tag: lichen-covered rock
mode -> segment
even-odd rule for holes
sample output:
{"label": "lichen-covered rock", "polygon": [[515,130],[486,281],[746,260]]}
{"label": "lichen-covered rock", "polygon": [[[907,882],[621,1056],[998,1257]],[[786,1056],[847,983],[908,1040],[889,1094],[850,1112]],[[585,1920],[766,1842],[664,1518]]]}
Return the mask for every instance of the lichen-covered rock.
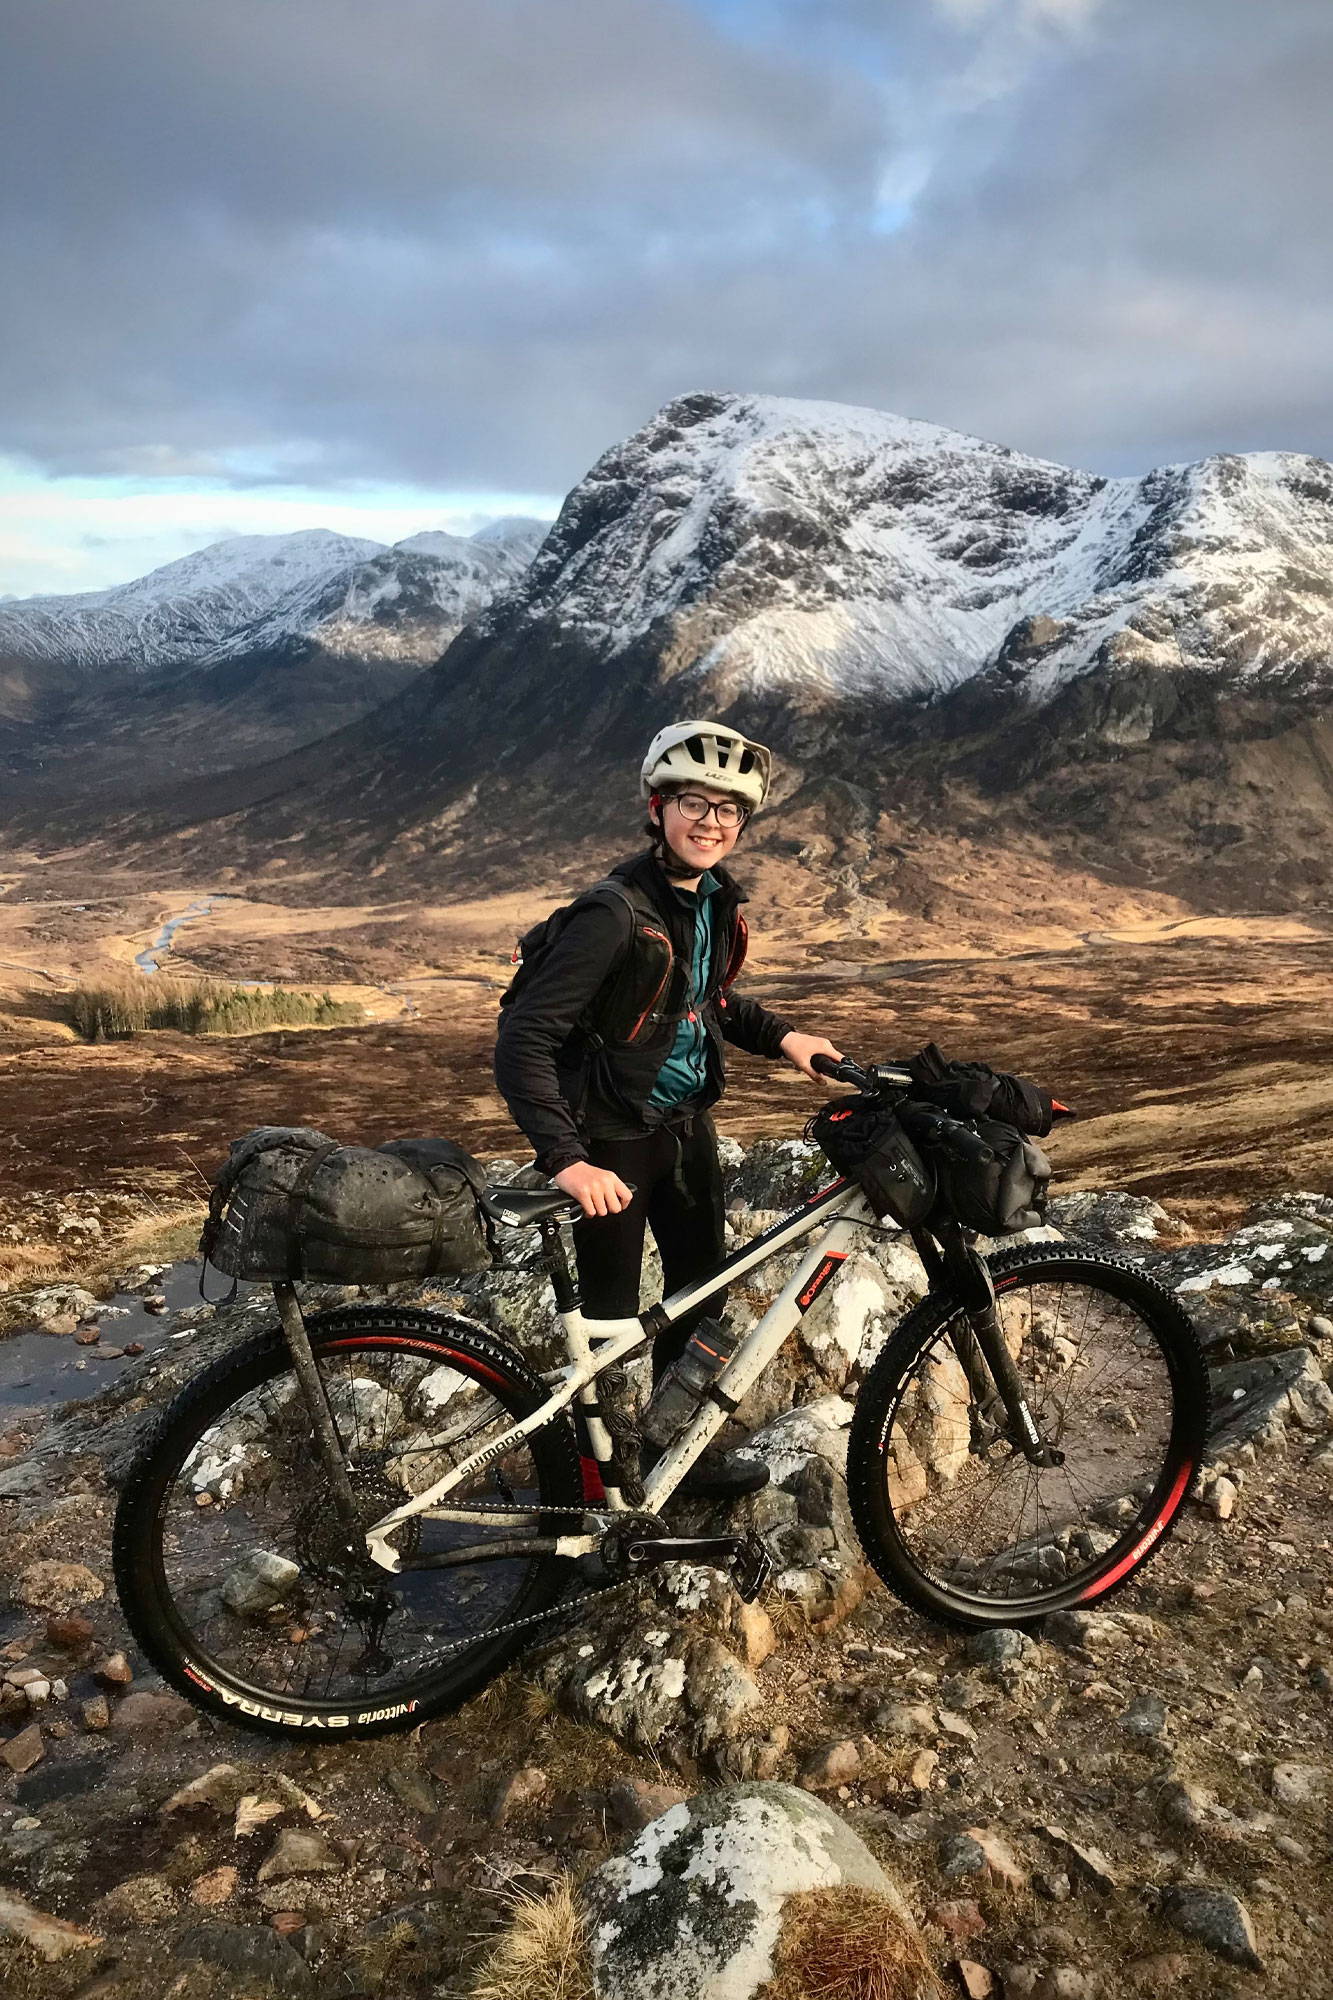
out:
{"label": "lichen-covered rock", "polygon": [[1159,1204],[1148,1198],[1121,1192],[1088,1190],[1059,1197],[1049,1204],[1048,1220],[1066,1236],[1100,1249],[1142,1249],[1155,1243],[1163,1227],[1170,1225],[1170,1217]]}
{"label": "lichen-covered rock", "polygon": [[837,1178],[819,1146],[799,1139],[760,1140],[748,1147],[727,1179],[726,1194],[727,1204],[760,1211],[784,1211],[797,1205],[816,1189]]}
{"label": "lichen-covered rock", "polygon": [[[636,1749],[652,1751],[666,1763],[688,1764],[703,1756],[717,1770],[734,1770],[740,1757],[739,1744],[768,1727],[759,1688],[738,1656],[713,1633],[700,1629],[700,1615],[735,1597],[734,1589],[717,1573],[674,1565],[662,1573],[658,1589],[646,1584],[636,1604],[617,1597],[583,1615],[574,1631],[535,1654],[532,1668],[539,1682],[576,1716],[599,1724]],[[688,1586],[698,1577],[698,1593]]]}
{"label": "lichen-covered rock", "polygon": [[749,2000],[773,1973],[773,1956],[787,1899],[803,1891],[850,1885],[883,1897],[907,1930],[916,1927],[901,1893],[854,1832],[811,1795],[786,1785],[752,1784],[704,1794],[673,1808],[646,1828],[625,1854],[602,1866],[585,1890],[591,1956],[598,2000]]}
{"label": "lichen-covered rock", "polygon": [[69,1612],[79,1605],[101,1599],[105,1593],[105,1584],[93,1571],[82,1563],[47,1560],[33,1563],[21,1572],[13,1588],[14,1599],[20,1604],[57,1613]]}

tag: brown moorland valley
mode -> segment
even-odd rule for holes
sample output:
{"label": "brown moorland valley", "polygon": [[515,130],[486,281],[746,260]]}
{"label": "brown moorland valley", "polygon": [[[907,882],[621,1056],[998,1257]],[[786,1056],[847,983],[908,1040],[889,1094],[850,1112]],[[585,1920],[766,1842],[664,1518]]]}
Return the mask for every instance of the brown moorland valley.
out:
{"label": "brown moorland valley", "polygon": [[[215,883],[108,864],[102,855],[12,853],[0,871],[0,1229],[39,1252],[50,1203],[77,1190],[115,1189],[150,1212],[199,1199],[230,1138],[260,1123],[309,1123],[358,1143],[429,1129],[457,1138],[483,1156],[527,1157],[490,1080],[494,1020],[514,935],[612,858],[594,850],[568,854],[558,876],[504,893],[378,902],[359,884],[288,865]],[[1173,1213],[1205,1229],[1272,1189],[1328,1186],[1333,1140],[1333,921],[1317,912],[1212,914],[1153,890],[1126,890],[1032,850],[917,834],[895,896],[892,876],[827,875],[817,839],[799,858],[760,844],[737,868],[752,890],[753,951],[743,984],[768,1004],[862,1057],[905,1053],[928,1040],[1041,1077],[1082,1114],[1051,1145],[1062,1186],[1118,1186],[1168,1201]],[[159,1031],[104,1045],[79,1042],[65,1020],[62,996],[75,984],[127,978],[152,984],[132,963],[164,924],[196,906],[161,961],[172,973],[221,981],[270,980],[364,1006],[366,1025],[204,1037]],[[796,1133],[820,1097],[791,1071],[736,1058],[722,1126],[740,1140]]]}

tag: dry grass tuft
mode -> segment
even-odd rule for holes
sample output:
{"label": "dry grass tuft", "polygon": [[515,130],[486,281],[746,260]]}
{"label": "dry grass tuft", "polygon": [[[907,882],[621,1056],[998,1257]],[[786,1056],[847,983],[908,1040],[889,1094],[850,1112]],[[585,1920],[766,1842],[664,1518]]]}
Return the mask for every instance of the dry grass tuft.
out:
{"label": "dry grass tuft", "polygon": [[135,1221],[111,1240],[75,1250],[67,1244],[38,1241],[0,1246],[0,1334],[31,1320],[31,1292],[51,1284],[79,1285],[99,1296],[107,1296],[126,1269],[138,1263],[170,1264],[195,1258],[206,1208],[202,1203],[188,1202],[162,1207]]}
{"label": "dry grass tuft", "polygon": [[66,1017],[81,1038],[93,1042],[127,1038],[139,1032],[168,1029],[190,1034],[245,1034],[283,1026],[323,1026],[364,1022],[365,1010],[360,1005],[334,1001],[327,991],[318,995],[279,988],[259,989],[204,982],[169,981],[158,977],[74,987],[61,998]]}
{"label": "dry grass tuft", "polygon": [[471,1992],[472,2000],[595,2000],[584,1923],[572,1877],[564,1876],[546,1898],[519,1893],[514,1899],[511,1922],[488,1952]]}
{"label": "dry grass tuft", "polygon": [[764,1987],[761,2000],[944,2000],[944,1991],[918,1937],[883,1899],[866,1890],[848,1887],[814,1890],[792,1898],[785,1907],[772,1980]]}

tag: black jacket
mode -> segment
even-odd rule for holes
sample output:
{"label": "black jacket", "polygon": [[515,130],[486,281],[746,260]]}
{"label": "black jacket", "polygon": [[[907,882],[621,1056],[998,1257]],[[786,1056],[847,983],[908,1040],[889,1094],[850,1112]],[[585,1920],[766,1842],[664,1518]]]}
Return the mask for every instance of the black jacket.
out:
{"label": "black jacket", "polygon": [[[649,1104],[652,1088],[674,1041],[675,1025],[670,1023],[639,1045],[594,1047],[577,1023],[631,950],[632,913],[623,903],[606,901],[578,908],[568,919],[545,959],[502,1017],[495,1055],[495,1078],[512,1116],[533,1145],[539,1170],[549,1175],[588,1156],[588,1140],[637,1136],[661,1123],[664,1115]],[[754,1001],[720,987],[733,956],[744,894],[721,866],[711,871],[720,885],[713,903],[714,943],[701,1013],[708,1039],[708,1087],[693,1108],[706,1108],[721,1096],[725,1081],[724,1043],[730,1042],[749,1053],[775,1059],[792,1025]],[[694,914],[650,851],[610,871],[644,889],[663,921],[678,960],[688,965],[693,946]]]}

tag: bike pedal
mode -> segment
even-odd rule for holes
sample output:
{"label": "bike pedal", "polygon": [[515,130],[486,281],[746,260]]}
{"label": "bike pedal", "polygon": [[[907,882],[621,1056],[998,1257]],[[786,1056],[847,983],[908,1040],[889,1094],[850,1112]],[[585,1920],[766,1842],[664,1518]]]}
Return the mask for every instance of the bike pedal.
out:
{"label": "bike pedal", "polygon": [[733,1580],[743,1602],[750,1603],[756,1601],[773,1571],[773,1561],[761,1539],[752,1532],[739,1546],[731,1562]]}

